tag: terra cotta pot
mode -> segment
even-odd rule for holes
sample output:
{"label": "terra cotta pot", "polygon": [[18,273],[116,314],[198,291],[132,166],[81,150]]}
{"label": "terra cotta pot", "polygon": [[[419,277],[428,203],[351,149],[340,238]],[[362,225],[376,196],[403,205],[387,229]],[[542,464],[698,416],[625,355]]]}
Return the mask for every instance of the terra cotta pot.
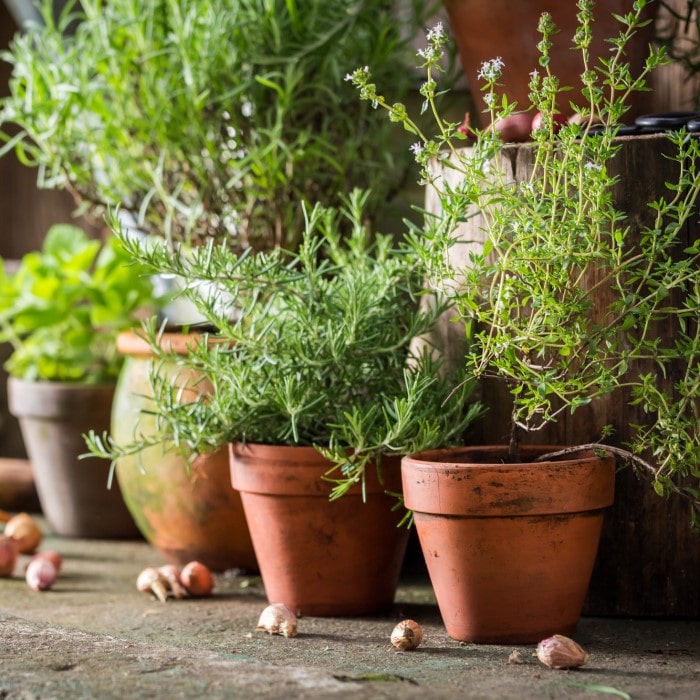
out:
{"label": "terra cotta pot", "polygon": [[87,451],[83,435],[92,429],[100,434],[108,429],[113,396],[115,389],[113,384],[96,385],[47,381],[31,381],[10,377],[8,381],[8,396],[10,412],[18,418],[26,449],[31,462],[35,485],[42,511],[54,533],[61,536],[95,538],[136,538],[139,532],[125,505],[117,480],[108,488],[110,461],[93,457],[86,459],[78,458]]}
{"label": "terra cotta pot", "polygon": [[408,536],[408,529],[397,526],[403,514],[391,510],[397,500],[384,491],[400,491],[400,471],[398,458],[383,460],[384,483],[380,485],[374,467],[367,472],[366,503],[358,484],[336,501],[329,502],[331,484],[322,478],[332,465],[314,448],[241,444],[235,444],[230,447],[232,484],[241,494],[267,597],[270,603],[283,603],[300,614],[319,616],[348,616],[380,613],[392,605],[397,587]]}
{"label": "terra cotta pot", "polygon": [[[156,446],[145,449],[137,455],[121,458],[117,461],[116,470],[127,505],[145,538],[173,563],[181,565],[193,560],[198,560],[217,572],[233,568],[257,571],[257,565],[239,494],[231,487],[227,448],[200,456],[190,464],[180,452]],[[150,374],[155,371],[177,385],[185,397],[210,392],[212,387],[198,373],[182,370],[174,362],[154,359],[149,344],[134,332],[119,334],[117,346],[126,359],[117,386],[112,414],[112,436],[116,443],[129,443],[140,435],[147,437],[157,431],[154,417],[144,412],[152,407],[153,395]],[[186,353],[201,337],[195,334],[165,333],[161,339],[161,345],[180,354]]]}
{"label": "terra cotta pot", "polygon": [[[428,451],[402,459],[402,471],[405,506],[413,511],[417,533],[446,630],[456,640],[483,643],[535,643],[555,633],[566,635],[573,633],[580,616],[596,556],[605,508],[613,503],[615,467],[613,457],[600,458],[589,452],[563,460],[534,463],[505,464],[506,447],[491,446]],[[527,460],[554,449],[540,447],[522,450]]]}

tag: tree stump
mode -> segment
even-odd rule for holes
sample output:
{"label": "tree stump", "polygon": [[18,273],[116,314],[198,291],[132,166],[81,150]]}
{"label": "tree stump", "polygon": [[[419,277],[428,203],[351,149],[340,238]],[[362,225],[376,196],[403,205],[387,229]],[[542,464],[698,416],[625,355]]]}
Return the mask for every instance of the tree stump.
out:
{"label": "tree stump", "polygon": [[[607,514],[597,561],[584,611],[587,615],[700,617],[700,537],[691,533],[688,504],[678,497],[663,499],[630,467],[617,473],[615,504]],[[623,147],[613,162],[612,173],[620,175],[614,196],[618,208],[627,213],[632,232],[638,231],[650,213],[647,203],[666,194],[664,183],[674,178],[674,162],[663,156],[672,147],[663,135],[620,137]],[[577,410],[573,415],[565,414],[555,423],[539,432],[525,436],[525,441],[534,443],[572,445],[598,441],[603,425],[612,425],[615,431],[608,443],[622,446],[630,439],[630,424],[645,424],[649,419],[639,406],[629,406],[624,395],[617,393]],[[509,436],[511,398],[502,383],[492,380],[480,385],[480,397],[488,409],[487,416],[474,431],[471,441],[485,444],[506,444]],[[461,362],[466,348],[463,326],[445,317],[431,340],[445,353],[447,370]],[[452,262],[458,265],[468,265],[468,250],[484,242],[483,220],[478,213],[458,228],[459,243],[451,250]],[[509,176],[520,181],[530,174],[532,163],[532,147],[526,143],[507,147],[502,154],[501,166]],[[435,191],[428,187],[425,206],[429,212],[439,213],[440,207]],[[686,227],[687,242],[696,240],[700,229],[700,214]],[[600,309],[605,308],[608,290],[602,289],[594,294]],[[455,172],[445,167],[442,177],[455,178]],[[658,333],[672,336],[675,330],[660,327]],[[673,369],[666,381],[671,387],[676,373]],[[649,371],[648,367],[639,366],[639,371]]]}

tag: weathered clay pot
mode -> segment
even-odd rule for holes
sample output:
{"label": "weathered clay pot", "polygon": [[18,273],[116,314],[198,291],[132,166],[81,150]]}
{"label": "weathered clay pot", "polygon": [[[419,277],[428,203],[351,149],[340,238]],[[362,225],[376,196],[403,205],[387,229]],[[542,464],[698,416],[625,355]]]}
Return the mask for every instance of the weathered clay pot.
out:
{"label": "weathered clay pot", "polygon": [[11,377],[8,381],[9,410],[18,418],[22,434],[31,463],[36,488],[42,511],[54,533],[63,536],[94,538],[136,538],[139,533],[124,503],[118,482],[108,488],[110,461],[94,458],[78,459],[87,451],[83,435],[91,429],[101,433],[108,429],[115,385],[94,385],[41,381],[28,381]]}
{"label": "weathered clay pot", "polygon": [[[605,509],[613,503],[614,460],[587,453],[561,461],[511,464],[503,463],[507,448],[491,446],[486,447],[428,451],[402,459],[403,488],[406,507],[413,510],[416,529],[440,610],[448,635],[456,640],[483,643],[534,643],[555,633],[567,635],[573,633],[581,614],[596,555]],[[525,451],[523,457],[531,459],[550,450],[540,446]]]}
{"label": "weathered clay pot", "polygon": [[313,448],[237,444],[230,447],[232,484],[241,494],[267,597],[271,603],[283,603],[300,614],[319,616],[348,616],[380,613],[392,605],[398,582],[409,530],[397,527],[402,514],[391,510],[397,500],[384,491],[400,491],[400,472],[398,459],[384,461],[384,484],[379,483],[374,468],[367,473],[367,497],[364,503],[359,484],[337,501],[329,502],[331,484],[322,478],[332,465]]}
{"label": "weathered clay pot", "polygon": [[[217,572],[236,567],[257,572],[257,565],[239,494],[231,487],[227,448],[199,457],[191,464],[181,453],[158,446],[149,448],[134,456],[117,460],[116,470],[127,505],[144,537],[173,563],[182,565],[197,559]],[[118,383],[113,407],[111,435],[117,443],[129,444],[135,437],[152,435],[156,432],[155,418],[143,411],[152,408],[153,394],[149,376],[154,370],[180,387],[185,397],[210,392],[212,387],[198,373],[182,371],[174,362],[154,360],[149,344],[135,333],[123,333],[118,336],[118,348],[126,358]],[[165,333],[160,342],[179,353],[185,353],[200,337],[193,334]]]}

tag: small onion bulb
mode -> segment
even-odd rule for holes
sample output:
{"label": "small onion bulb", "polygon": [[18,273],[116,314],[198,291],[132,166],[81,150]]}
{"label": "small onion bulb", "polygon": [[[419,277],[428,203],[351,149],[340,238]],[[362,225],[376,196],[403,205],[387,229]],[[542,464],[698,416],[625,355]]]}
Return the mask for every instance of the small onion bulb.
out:
{"label": "small onion bulb", "polygon": [[25,575],[26,581],[30,588],[35,591],[45,591],[51,588],[56,580],[58,575],[56,568],[52,562],[47,557],[34,557],[28,564]]}
{"label": "small onion bulb", "polygon": [[26,554],[33,553],[42,540],[42,533],[35,519],[26,513],[19,513],[11,518],[6,524],[4,530],[5,535],[12,538],[17,543],[19,552]]}
{"label": "small onion bulb", "polygon": [[196,597],[204,597],[210,595],[214,587],[214,580],[210,569],[205,565],[197,561],[192,561],[184,566],[180,575],[180,582],[191,596]]}

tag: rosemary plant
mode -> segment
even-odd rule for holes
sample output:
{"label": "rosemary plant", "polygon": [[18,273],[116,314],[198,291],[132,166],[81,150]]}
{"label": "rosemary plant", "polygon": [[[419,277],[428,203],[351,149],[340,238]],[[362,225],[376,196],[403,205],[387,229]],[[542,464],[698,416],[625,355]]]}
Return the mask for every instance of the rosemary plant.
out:
{"label": "rosemary plant", "polygon": [[[146,442],[167,442],[186,453],[210,450],[229,442],[241,441],[316,446],[336,463],[334,498],[343,494],[352,484],[362,480],[368,464],[387,454],[404,454],[461,441],[466,427],[479,414],[480,406],[469,399],[473,385],[464,381],[453,394],[452,384],[439,377],[439,364],[426,345],[421,351],[414,342],[431,328],[447,305],[434,294],[422,298],[424,271],[415,252],[403,245],[395,248],[389,235],[372,236],[362,218],[368,195],[355,190],[342,210],[316,206],[305,214],[305,233],[297,252],[286,253],[279,249],[237,256],[227,246],[210,243],[187,254],[181,251],[174,256],[163,246],[147,249],[125,238],[133,258],[154,271],[182,276],[192,282],[186,292],[218,332],[207,337],[188,357],[169,359],[202,372],[214,389],[209,396],[185,402],[178,389],[154,374],[154,412],[158,417],[159,431]],[[148,446],[137,434],[132,445],[116,445],[108,436],[89,435],[88,446],[93,453],[114,460]],[[155,349],[157,329],[152,325],[149,332]],[[351,233],[340,236],[346,222]],[[201,283],[207,284],[208,294],[201,293]]]}
{"label": "rosemary plant", "polygon": [[[645,89],[646,74],[665,60],[663,50],[651,49],[642,75],[632,76],[624,58],[626,41],[637,30],[646,1],[636,1],[632,12],[620,17],[620,35],[610,39],[611,55],[591,64],[588,50],[592,33],[592,2],[578,0],[579,29],[573,40],[585,63],[582,94],[569,93],[570,107],[577,117],[558,130],[555,118],[565,90],[549,69],[548,50],[554,28],[547,13],[540,18],[540,69],[531,75],[529,109],[543,114],[543,126],[532,134],[533,166],[530,176],[519,182],[506,177],[498,159],[508,157],[495,129],[460,131],[459,125],[442,120],[433,102],[438,90],[439,57],[446,38],[439,26],[428,33],[429,47],[420,54],[428,76],[421,91],[437,125],[436,136],[425,136],[401,103],[391,104],[380,94],[367,68],[348,75],[362,96],[418,137],[414,150],[425,180],[437,190],[443,214],[426,216],[423,230],[413,230],[413,242],[422,253],[433,287],[449,295],[467,328],[474,330],[473,347],[464,364],[469,377],[498,377],[506,382],[513,399],[510,453],[516,461],[522,434],[538,430],[560,417],[613,392],[643,408],[649,420],[633,428],[633,436],[625,450],[605,446],[651,475],[654,488],[660,495],[678,491],[690,499],[695,523],[700,525],[700,417],[700,240],[688,240],[686,224],[698,217],[700,141],[681,131],[667,135],[676,174],[657,199],[648,202],[647,224],[617,208],[612,191],[618,180],[610,169],[625,140],[615,137],[631,92]],[[450,255],[459,223],[479,212],[483,219],[485,244],[457,266]],[[480,71],[492,123],[520,109],[499,92],[500,59],[485,63]],[[673,377],[673,388],[661,389],[658,377]],[[607,289],[602,308],[596,291]],[[459,140],[469,138],[470,148],[459,148]],[[605,437],[610,429],[598,426]]]}
{"label": "rosemary plant", "polygon": [[411,80],[404,52],[419,23],[422,3],[415,0],[399,25],[392,0],[198,0],[92,0],[70,1],[56,20],[49,0],[42,0],[43,21],[18,34],[2,58],[11,64],[10,95],[0,101],[0,154],[14,150],[22,162],[37,169],[40,187],[69,189],[82,211],[102,219],[108,207],[118,206],[141,231],[175,241],[201,243],[207,239],[226,240],[234,249],[294,246],[303,228],[298,201],[339,204],[338,194],[359,186],[373,189],[368,215],[398,192],[410,161],[404,148],[393,148],[384,122],[365,105],[360,105],[342,78],[347,66],[370,60],[380,74],[405,95]]}

